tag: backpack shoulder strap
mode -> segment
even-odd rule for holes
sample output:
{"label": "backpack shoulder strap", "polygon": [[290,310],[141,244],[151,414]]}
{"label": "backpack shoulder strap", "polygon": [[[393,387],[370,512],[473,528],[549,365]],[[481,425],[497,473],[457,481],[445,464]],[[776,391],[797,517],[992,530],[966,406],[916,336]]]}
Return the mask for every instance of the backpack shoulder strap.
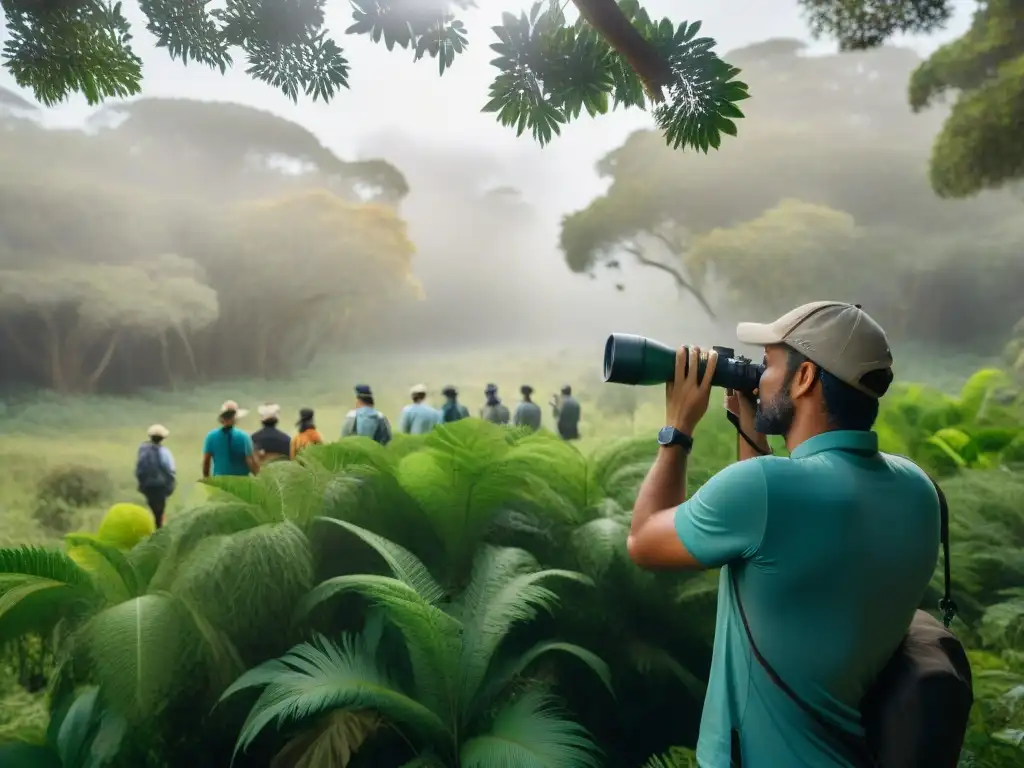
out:
{"label": "backpack shoulder strap", "polygon": [[948,502],[943,491],[936,481],[929,474],[929,479],[934,487],[938,497],[940,512],[940,538],[943,554],[943,564],[944,592],[938,606],[942,614],[943,625],[948,629],[952,621],[958,613],[958,607],[952,597],[951,590],[951,568],[949,518]]}
{"label": "backpack shoulder strap", "polygon": [[747,637],[752,653],[773,683],[781,690],[809,717],[826,732],[832,735],[848,752],[851,756],[855,756],[855,764],[866,768],[875,766],[876,762],[870,751],[867,742],[826,719],[816,710],[808,704],[786,683],[761,653],[753,637],[741,599],[734,567],[728,565],[730,583],[733,594]]}

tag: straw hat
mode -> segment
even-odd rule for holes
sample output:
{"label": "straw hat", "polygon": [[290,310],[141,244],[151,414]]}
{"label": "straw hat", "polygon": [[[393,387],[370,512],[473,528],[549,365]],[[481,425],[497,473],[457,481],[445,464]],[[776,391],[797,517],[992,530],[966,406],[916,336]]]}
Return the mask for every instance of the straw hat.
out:
{"label": "straw hat", "polygon": [[164,426],[160,424],[154,424],[147,429],[147,436],[151,438],[155,437],[163,439],[167,438],[170,434],[168,429]]}
{"label": "straw hat", "polygon": [[414,396],[417,395],[423,395],[427,394],[427,388],[425,384],[419,383],[421,384],[414,385],[410,390],[410,395]]}
{"label": "straw hat", "polygon": [[280,405],[276,404],[265,403],[258,407],[258,414],[261,421],[265,421],[279,418],[281,409]]}
{"label": "straw hat", "polygon": [[219,412],[220,417],[229,412],[233,412],[236,418],[240,419],[247,415],[249,411],[246,409],[239,408],[237,401],[229,400],[223,403]]}

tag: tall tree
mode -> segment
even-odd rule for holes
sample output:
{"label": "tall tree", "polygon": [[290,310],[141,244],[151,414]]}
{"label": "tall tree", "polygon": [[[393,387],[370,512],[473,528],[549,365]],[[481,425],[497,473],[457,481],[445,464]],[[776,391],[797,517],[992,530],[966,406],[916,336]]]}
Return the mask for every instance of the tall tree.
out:
{"label": "tall tree", "polygon": [[[526,129],[543,145],[585,109],[592,116],[605,113],[611,105],[629,107],[655,106],[654,116],[670,145],[718,149],[723,133],[736,136],[734,119],[744,116],[733,104],[747,97],[746,85],[735,79],[738,72],[715,55],[713,39],[696,37],[701,25],[652,20],[636,0],[572,0],[580,15],[574,22],[566,18],[559,0],[539,0],[528,15],[504,13],[491,47],[500,55],[491,64],[498,69],[485,110],[497,114],[498,121],[522,134]],[[253,77],[279,88],[294,100],[303,95],[327,101],[348,85],[349,61],[325,27],[325,0],[227,0],[217,9],[197,0],[137,0],[148,30],[172,58],[195,62],[225,71],[240,53]],[[120,2],[105,0],[69,0],[62,2],[3,0],[10,38],[3,48],[4,65],[21,86],[31,88],[39,100],[49,105],[79,91],[92,103],[141,91],[142,63],[131,47],[131,27]],[[353,23],[345,33],[369,35],[372,40],[412,51],[416,61],[429,55],[443,74],[468,44],[465,25],[455,14],[477,4],[472,0],[352,0]]]}
{"label": "tall tree", "polygon": [[919,60],[911,51],[883,47],[869,51],[818,57],[803,56],[801,42],[789,40],[771,40],[729,54],[744,64],[753,87],[765,97],[751,101],[751,124],[742,141],[715,158],[666,150],[657,136],[645,131],[636,133],[597,163],[598,174],[612,181],[606,193],[563,220],[560,242],[569,268],[579,273],[593,273],[599,266],[618,268],[625,258],[668,273],[682,291],[691,293],[711,312],[706,280],[715,265],[705,258],[693,258],[694,240],[713,230],[751,220],[788,198],[841,211],[862,227],[906,231],[908,243],[918,236],[967,230],[982,231],[1019,210],[1019,201],[1006,194],[991,193],[976,201],[947,201],[936,198],[920,171],[927,161],[929,126],[937,130],[942,116],[934,112],[918,119],[899,103],[902,84]]}
{"label": "tall tree", "polygon": [[[957,92],[953,107],[933,146],[930,168],[931,183],[937,194],[946,197],[967,197],[985,189],[999,187],[1024,177],[1024,143],[1020,138],[1024,117],[1024,0],[978,0],[971,26],[962,37],[939,48],[915,70],[910,80],[909,96],[912,109],[920,111],[952,91]],[[800,0],[808,13],[813,33],[837,38],[841,49],[860,49],[878,46],[896,33],[930,33],[944,26],[952,15],[953,0]]]}
{"label": "tall tree", "polygon": [[[224,375],[271,374],[308,362],[319,349],[348,337],[356,320],[367,322],[385,310],[416,299],[419,285],[411,273],[413,248],[393,204],[408,188],[400,172],[387,162],[347,163],[326,150],[306,130],[260,110],[179,100],[144,100],[123,108],[129,119],[113,126],[101,116],[95,131],[45,130],[30,120],[0,118],[0,157],[0,329],[0,385],[20,384],[66,391],[123,391]],[[227,116],[227,130],[214,131],[218,114]],[[308,168],[281,168],[274,158]]]}

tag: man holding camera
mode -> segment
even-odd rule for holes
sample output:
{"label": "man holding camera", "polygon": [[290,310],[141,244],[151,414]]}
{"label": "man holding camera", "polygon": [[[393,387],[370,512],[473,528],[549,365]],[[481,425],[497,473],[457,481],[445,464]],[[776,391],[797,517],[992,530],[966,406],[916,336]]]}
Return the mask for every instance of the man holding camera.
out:
{"label": "man holding camera", "polygon": [[[687,500],[685,482],[687,457],[694,445],[694,430],[707,410],[717,353],[709,352],[705,376],[698,380],[699,348],[679,349],[674,381],[667,386],[666,426],[659,434],[659,455],[643,483],[634,508],[628,551],[635,563],[646,569],[704,569],[721,567],[713,658],[696,755],[701,768],[804,766],[850,768],[858,763],[848,746],[865,737],[859,709],[862,699],[901,641],[936,569],[940,533],[938,493],[927,475],[908,459],[880,453],[873,427],[880,399],[892,382],[892,359],[885,333],[858,305],[817,301],[794,310],[769,324],[740,323],[736,333],[741,342],[765,347],[765,366],[755,401],[730,392],[726,399],[740,433],[738,462],[721,471]],[[766,435],[783,435],[790,457],[770,456]],[[794,701],[793,692],[814,711],[805,711]]]}

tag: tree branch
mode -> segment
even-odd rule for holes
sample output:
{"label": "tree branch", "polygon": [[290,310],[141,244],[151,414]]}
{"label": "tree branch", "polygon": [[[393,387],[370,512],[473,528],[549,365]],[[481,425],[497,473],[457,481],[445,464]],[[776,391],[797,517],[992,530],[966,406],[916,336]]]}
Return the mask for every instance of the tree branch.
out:
{"label": "tree branch", "polygon": [[[689,282],[681,272],[671,266],[645,256],[642,249],[634,245],[627,245],[623,247],[643,266],[649,267],[660,270],[672,276],[675,281],[680,292],[686,292],[693,296],[712,320],[717,319],[716,315],[699,289]],[[661,236],[655,235],[661,239],[665,241]]]}

